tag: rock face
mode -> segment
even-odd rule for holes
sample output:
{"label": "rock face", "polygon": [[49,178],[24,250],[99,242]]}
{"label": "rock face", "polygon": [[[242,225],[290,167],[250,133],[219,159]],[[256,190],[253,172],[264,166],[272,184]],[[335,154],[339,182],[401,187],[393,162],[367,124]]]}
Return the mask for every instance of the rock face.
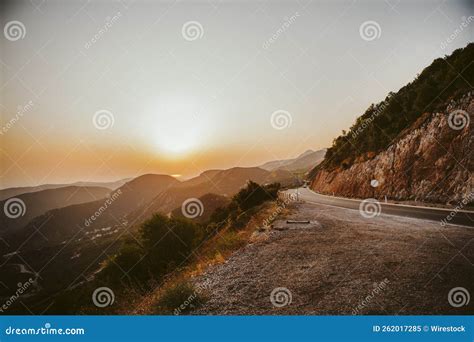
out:
{"label": "rock face", "polygon": [[361,161],[355,163],[347,169],[340,169],[330,170],[320,169],[315,175],[311,183],[311,188],[319,193],[333,194],[346,197],[367,198],[385,198],[399,200],[413,200],[425,202],[454,204],[465,198],[471,198],[474,190],[474,93],[470,92],[457,101],[451,101],[443,113],[426,113],[387,148],[369,160]]}

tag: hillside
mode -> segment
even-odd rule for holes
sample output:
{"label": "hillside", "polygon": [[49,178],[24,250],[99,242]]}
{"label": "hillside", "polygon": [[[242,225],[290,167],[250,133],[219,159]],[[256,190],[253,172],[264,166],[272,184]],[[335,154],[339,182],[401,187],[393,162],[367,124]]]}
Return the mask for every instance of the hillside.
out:
{"label": "hillside", "polygon": [[[200,211],[198,216],[194,218],[194,221],[200,223],[204,223],[208,221],[213,213],[218,208],[222,208],[229,204],[231,199],[227,197],[215,194],[210,193],[202,196],[197,199],[202,203],[202,211]],[[184,218],[183,210],[181,206],[180,206],[173,210],[172,210],[171,214],[173,217]]]}
{"label": "hillside", "polygon": [[[2,281],[11,287],[20,281],[24,281],[26,276],[31,276],[31,272],[40,272],[42,278],[38,280],[38,284],[42,291],[39,296],[45,297],[53,294],[70,286],[74,286],[84,281],[93,274],[107,257],[115,252],[121,243],[121,236],[130,234],[124,217],[130,212],[149,201],[158,194],[173,185],[180,182],[171,176],[150,174],[138,177],[128,182],[105,198],[90,202],[73,205],[48,211],[44,214],[33,218],[25,227],[5,233],[1,236],[4,243],[0,245],[0,252],[3,257],[0,272],[3,276]],[[0,288],[0,298],[3,292]]]}
{"label": "hillside", "polygon": [[[9,217],[5,215],[0,215],[0,230],[9,231],[18,229],[24,226],[32,219],[45,213],[50,210],[77,204],[95,201],[106,197],[110,189],[102,187],[91,187],[69,186],[60,188],[44,190],[15,196],[11,201],[21,201],[25,204],[22,210],[24,214],[18,217]],[[8,199],[0,202],[1,208],[8,207]]]}
{"label": "hillside", "polygon": [[247,181],[251,180],[257,183],[262,184],[278,182],[284,185],[294,184],[295,180],[293,176],[290,172],[282,170],[271,172],[255,167],[246,168],[244,167],[236,167],[232,169],[207,171],[196,177],[180,183],[155,197],[151,202],[140,208],[127,217],[127,221],[139,223],[150,217],[155,213],[159,212],[167,214],[176,208],[180,207],[185,200],[192,198],[197,198],[209,193],[217,194],[224,196],[231,197],[246,185]]}
{"label": "hillside", "polygon": [[295,158],[280,160],[270,161],[263,164],[259,167],[265,170],[270,171],[280,169],[292,172],[307,172],[316,165],[318,165],[324,158],[327,149],[318,150],[318,151],[309,150],[303,153]]}
{"label": "hillside", "polygon": [[[474,107],[472,90],[468,83],[474,83],[474,44],[469,44],[466,48],[457,50],[451,56],[436,60],[419,75],[416,80],[403,87],[399,92],[389,94],[386,101],[370,107],[356,122],[349,131],[335,139],[323,162],[311,171],[309,177],[313,189],[318,192],[348,197],[391,199],[439,203],[454,203],[469,196],[474,183],[473,174],[473,125],[468,122],[473,120]],[[460,127],[454,126],[463,120],[467,121]],[[462,115],[453,116],[456,111],[461,111]]]}
{"label": "hillside", "polygon": [[1,189],[0,192],[0,200],[4,200],[21,194],[36,192],[44,190],[53,189],[64,187],[67,185],[61,184],[42,184],[44,185],[25,187],[16,187]]}
{"label": "hillside", "polygon": [[[85,229],[112,226],[122,223],[124,216],[139,207],[147,203],[158,194],[175,184],[180,183],[175,178],[165,175],[156,175],[148,174],[136,178],[128,182],[114,192],[110,193],[110,197],[79,204],[69,206],[49,211],[32,219],[24,228],[12,231],[2,236],[12,248],[22,242],[22,250],[35,247],[53,245],[69,238],[81,228]],[[40,226],[42,238],[26,239],[38,230]],[[108,199],[111,204],[105,204]],[[106,208],[103,213],[100,208]],[[38,194],[36,193],[27,195],[30,196]],[[90,219],[94,215],[94,220]]]}
{"label": "hillside", "polygon": [[0,192],[0,201],[22,194],[37,192],[44,190],[61,188],[74,186],[79,187],[98,187],[107,188],[110,190],[114,190],[125,184],[125,183],[131,179],[122,179],[117,181],[111,182],[86,182],[82,181],[69,184],[44,184],[36,186],[22,187],[16,187],[1,189]]}
{"label": "hillside", "polygon": [[458,99],[471,90],[474,82],[474,42],[464,48],[454,51],[452,55],[434,60],[432,64],[423,70],[414,80],[403,87],[396,93],[390,92],[383,102],[372,104],[356,121],[348,131],[336,138],[327,152],[324,160],[318,169],[348,168],[356,161],[371,159],[377,153],[384,150],[396,140],[402,132],[413,124],[425,113],[433,113],[444,109],[451,99]]}

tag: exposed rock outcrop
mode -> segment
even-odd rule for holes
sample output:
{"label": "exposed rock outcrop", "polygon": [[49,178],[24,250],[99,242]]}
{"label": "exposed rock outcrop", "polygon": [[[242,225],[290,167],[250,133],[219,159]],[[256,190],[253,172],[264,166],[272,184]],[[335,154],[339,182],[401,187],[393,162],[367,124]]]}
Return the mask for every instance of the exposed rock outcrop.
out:
{"label": "exposed rock outcrop", "polygon": [[[470,196],[474,189],[474,92],[469,92],[459,100],[450,102],[443,113],[426,113],[417,120],[410,128],[406,130],[386,149],[369,160],[356,162],[347,169],[337,169],[329,170],[321,168],[315,174],[311,183],[311,188],[320,193],[333,194],[346,197],[367,198],[385,198],[399,200],[413,200],[436,203],[455,203]],[[457,116],[453,116],[455,110],[462,110]],[[456,119],[464,119],[464,122],[456,121]],[[464,127],[460,129],[451,128],[457,124],[456,128]]]}

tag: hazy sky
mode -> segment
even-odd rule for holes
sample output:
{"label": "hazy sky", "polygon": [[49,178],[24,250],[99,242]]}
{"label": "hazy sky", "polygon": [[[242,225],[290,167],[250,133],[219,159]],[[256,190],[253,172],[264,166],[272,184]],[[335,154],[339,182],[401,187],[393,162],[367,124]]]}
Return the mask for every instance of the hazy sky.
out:
{"label": "hazy sky", "polygon": [[347,129],[370,104],[382,100],[389,91],[395,91],[411,80],[435,58],[448,54],[474,40],[474,20],[459,30],[474,12],[472,1],[168,1],[86,1],[16,0],[2,2],[0,9],[1,35],[0,39],[1,187],[69,182],[81,180],[111,180],[153,172],[191,176],[207,169],[257,165],[265,161],[296,156],[306,150],[328,147],[342,129]]}

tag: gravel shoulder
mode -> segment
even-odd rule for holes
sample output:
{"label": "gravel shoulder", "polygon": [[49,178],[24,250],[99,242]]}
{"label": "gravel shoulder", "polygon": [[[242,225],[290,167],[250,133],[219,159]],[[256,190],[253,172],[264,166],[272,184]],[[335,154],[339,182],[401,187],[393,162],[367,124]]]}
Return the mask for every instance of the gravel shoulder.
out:
{"label": "gravel shoulder", "polygon": [[[224,263],[212,266],[203,274],[194,279],[195,285],[206,288],[207,303],[192,314],[239,315],[268,315],[388,314],[472,314],[474,310],[474,298],[468,304],[461,307],[452,307],[448,301],[448,293],[454,287],[464,287],[474,296],[474,229],[460,226],[441,226],[438,222],[384,215],[369,219],[361,216],[358,211],[317,204],[298,203],[290,206],[287,214],[278,218],[273,224],[271,229],[255,233],[251,243],[236,252]],[[309,220],[310,224],[288,224],[286,220]],[[275,290],[281,295],[270,296],[277,287],[286,289]]]}

